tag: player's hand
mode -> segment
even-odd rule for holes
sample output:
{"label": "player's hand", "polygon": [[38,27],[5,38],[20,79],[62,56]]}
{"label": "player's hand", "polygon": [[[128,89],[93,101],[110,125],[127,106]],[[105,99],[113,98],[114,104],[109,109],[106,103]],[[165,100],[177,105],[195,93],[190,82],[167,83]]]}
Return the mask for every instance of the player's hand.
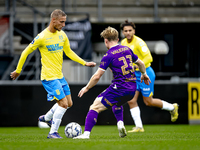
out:
{"label": "player's hand", "polygon": [[14,81],[20,74],[15,71],[13,71],[14,72],[11,72],[10,76]]}
{"label": "player's hand", "polygon": [[82,88],[79,92],[78,97],[82,97],[84,93],[85,93],[89,90],[86,86]]}
{"label": "player's hand", "polygon": [[85,66],[91,67],[95,67],[96,65],[96,63],[94,62],[86,62]]}
{"label": "player's hand", "polygon": [[151,81],[148,75],[146,73],[145,75],[141,75],[141,84],[144,79],[144,83],[147,85],[148,85],[152,82]]}

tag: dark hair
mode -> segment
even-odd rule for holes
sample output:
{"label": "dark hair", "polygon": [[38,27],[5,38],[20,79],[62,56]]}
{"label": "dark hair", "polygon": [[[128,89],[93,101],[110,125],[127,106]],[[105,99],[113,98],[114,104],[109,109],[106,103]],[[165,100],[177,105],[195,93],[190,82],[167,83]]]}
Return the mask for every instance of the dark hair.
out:
{"label": "dark hair", "polygon": [[136,30],[136,27],[134,23],[132,22],[128,22],[128,20],[125,20],[125,22],[121,24],[121,29],[122,31],[124,27],[127,26],[132,26],[134,30],[135,28]]}

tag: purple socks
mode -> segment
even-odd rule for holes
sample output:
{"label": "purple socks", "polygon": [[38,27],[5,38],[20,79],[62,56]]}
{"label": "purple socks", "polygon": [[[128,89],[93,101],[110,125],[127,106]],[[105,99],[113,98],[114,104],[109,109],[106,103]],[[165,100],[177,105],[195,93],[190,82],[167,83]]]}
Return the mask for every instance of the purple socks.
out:
{"label": "purple socks", "polygon": [[94,110],[90,110],[87,115],[85,123],[85,131],[87,131],[91,132],[92,128],[93,128],[97,121],[98,113],[95,111]]}
{"label": "purple socks", "polygon": [[117,120],[117,122],[121,120],[122,122],[123,120],[123,106],[118,106],[114,105],[112,108],[112,110]]}
{"label": "purple socks", "polygon": [[[97,122],[98,114],[96,111],[92,110],[90,110],[87,115],[85,123],[85,130],[83,131],[87,131],[91,132],[92,129],[96,123]],[[117,120],[117,122],[121,120],[122,122],[123,120],[123,106],[116,106],[115,104],[112,108],[112,110]]]}

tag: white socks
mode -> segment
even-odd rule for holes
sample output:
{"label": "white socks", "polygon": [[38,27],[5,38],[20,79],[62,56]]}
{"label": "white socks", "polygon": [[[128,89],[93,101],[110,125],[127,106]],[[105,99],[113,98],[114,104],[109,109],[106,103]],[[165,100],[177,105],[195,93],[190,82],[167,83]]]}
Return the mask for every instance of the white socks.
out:
{"label": "white socks", "polygon": [[[143,128],[143,127],[140,115],[140,110],[138,106],[136,107],[135,107],[131,109],[130,108],[131,115],[134,121],[136,127],[140,127]],[[162,100],[163,105],[162,110],[172,111],[174,108],[173,104],[171,104],[167,102]]]}
{"label": "white socks", "polygon": [[64,107],[57,106],[57,108],[54,113],[53,116],[52,125],[50,130],[50,134],[55,133],[53,132],[57,132],[61,122],[63,116],[67,109],[63,108]]}
{"label": "white socks", "polygon": [[58,106],[58,104],[56,102],[51,109],[45,114],[45,119],[46,121],[50,121],[53,117],[53,115]]}
{"label": "white socks", "polygon": [[172,111],[174,108],[173,104],[171,104],[167,102],[162,100],[163,104],[162,110]]}
{"label": "white socks", "polygon": [[143,127],[140,115],[140,110],[138,106],[136,107],[135,107],[131,109],[130,108],[131,115],[134,121],[136,127],[138,127],[143,128]]}

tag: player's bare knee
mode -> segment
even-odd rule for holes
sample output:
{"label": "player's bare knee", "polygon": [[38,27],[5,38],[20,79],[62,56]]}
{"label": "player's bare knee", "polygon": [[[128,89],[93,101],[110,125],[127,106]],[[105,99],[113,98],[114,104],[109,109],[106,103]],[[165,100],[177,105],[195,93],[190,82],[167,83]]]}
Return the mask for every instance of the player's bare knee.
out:
{"label": "player's bare knee", "polygon": [[130,100],[132,101],[128,101],[128,104],[130,108],[135,107],[137,106],[137,102]]}
{"label": "player's bare knee", "polygon": [[58,101],[58,105],[61,107],[65,108],[66,110],[68,108],[68,104],[67,101]]}
{"label": "player's bare knee", "polygon": [[92,110],[92,104],[89,108],[89,110]]}
{"label": "player's bare knee", "polygon": [[95,110],[95,112],[97,108],[98,109],[94,104],[92,104],[89,109],[90,110]]}
{"label": "player's bare knee", "polygon": [[63,104],[60,106],[66,109],[68,108],[68,104]]}
{"label": "player's bare knee", "polygon": [[100,107],[98,106],[100,105],[96,105],[94,102],[90,107],[89,111],[90,110],[93,110],[97,112],[98,113],[100,113],[102,111]]}
{"label": "player's bare knee", "polygon": [[68,102],[68,107],[72,107],[73,106],[73,102],[71,101],[72,102]]}

